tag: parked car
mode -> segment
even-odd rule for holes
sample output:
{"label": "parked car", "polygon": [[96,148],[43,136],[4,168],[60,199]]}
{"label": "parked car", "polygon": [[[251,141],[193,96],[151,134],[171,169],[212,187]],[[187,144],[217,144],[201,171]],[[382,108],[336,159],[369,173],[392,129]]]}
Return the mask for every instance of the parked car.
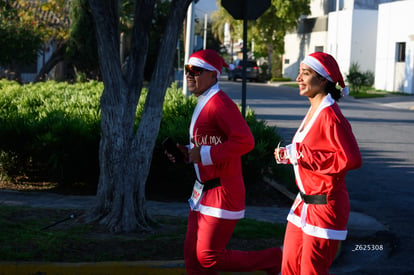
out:
{"label": "parked car", "polygon": [[[252,81],[259,81],[259,77],[260,73],[259,72],[259,68],[256,61],[254,60],[247,60],[246,73],[246,79]],[[239,78],[242,79],[243,61],[239,59],[237,59],[234,64],[234,68],[233,70],[229,70],[228,75],[228,80],[232,80],[235,81]]]}

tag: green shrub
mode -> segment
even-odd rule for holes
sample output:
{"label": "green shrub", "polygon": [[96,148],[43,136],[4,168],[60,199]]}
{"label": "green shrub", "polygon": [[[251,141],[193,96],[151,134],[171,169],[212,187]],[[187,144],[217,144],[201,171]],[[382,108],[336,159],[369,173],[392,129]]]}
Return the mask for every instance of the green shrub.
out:
{"label": "green shrub", "polygon": [[369,71],[363,72],[361,72],[360,68],[358,63],[352,63],[350,67],[349,72],[346,76],[346,78],[350,86],[351,90],[352,93],[357,94],[358,94],[363,86],[366,86],[371,87],[374,83],[375,77],[374,73]]}
{"label": "green shrub", "polygon": [[147,184],[147,188],[148,198],[153,199],[167,199],[164,194],[168,194],[171,199],[185,199],[189,197],[195,178],[194,170],[192,164],[178,163],[180,164],[172,164],[165,155],[161,143],[166,137],[170,137],[176,142],[185,145],[189,143],[189,127],[193,111],[197,103],[196,97],[192,96],[188,97],[183,94],[182,89],[178,87],[175,81],[167,91],[164,102],[163,109],[163,115],[156,145],[153,156],[150,173]]}
{"label": "green shrub", "polygon": [[371,71],[367,71],[363,73],[364,77],[364,86],[371,87],[374,85],[375,79],[375,74]]}
{"label": "green shrub", "polygon": [[62,188],[69,184],[94,182],[96,187],[98,171],[98,147],[100,131],[100,122],[99,99],[103,86],[98,82],[82,83],[71,85],[64,83],[51,82],[23,85],[7,82],[3,80],[0,84],[0,130],[1,172],[6,174],[10,179],[24,178],[35,181],[46,181],[59,182]]}

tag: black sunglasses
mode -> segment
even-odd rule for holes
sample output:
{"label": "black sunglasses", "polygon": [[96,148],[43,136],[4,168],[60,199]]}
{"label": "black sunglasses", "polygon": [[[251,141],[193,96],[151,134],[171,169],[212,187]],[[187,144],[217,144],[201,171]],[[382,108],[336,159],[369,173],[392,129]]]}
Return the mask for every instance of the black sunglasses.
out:
{"label": "black sunglasses", "polygon": [[207,71],[203,68],[191,65],[186,65],[184,66],[185,72],[186,75],[188,73],[189,75],[194,77],[195,76],[199,76],[201,75],[203,71]]}

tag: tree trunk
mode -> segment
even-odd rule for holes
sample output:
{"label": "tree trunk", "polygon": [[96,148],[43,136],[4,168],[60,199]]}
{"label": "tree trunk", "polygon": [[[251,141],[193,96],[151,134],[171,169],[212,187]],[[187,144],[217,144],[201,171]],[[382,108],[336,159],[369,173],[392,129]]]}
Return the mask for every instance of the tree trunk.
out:
{"label": "tree trunk", "polygon": [[53,52],[52,55],[44,65],[36,76],[34,80],[34,82],[38,82],[42,80],[44,76],[48,74],[58,63],[64,60],[65,53],[67,46],[67,41],[63,41],[57,43],[56,47]]}
{"label": "tree trunk", "polygon": [[271,44],[269,42],[267,45],[267,55],[268,63],[269,65],[268,70],[270,77],[270,78],[274,77],[273,72],[273,48]]}
{"label": "tree trunk", "polygon": [[87,214],[87,221],[97,221],[107,226],[110,231],[117,232],[127,232],[139,229],[150,230],[148,223],[150,218],[147,213],[145,205],[145,185],[149,172],[153,151],[161,122],[163,102],[168,83],[167,78],[173,64],[176,43],[185,13],[191,1],[187,0],[172,1],[170,16],[165,28],[163,40],[160,45],[160,53],[154,70],[138,131],[134,131],[135,116],[138,101],[141,93],[145,63],[149,45],[149,39],[152,15],[155,0],[149,0],[137,1],[134,24],[132,33],[131,58],[125,73],[122,73],[119,51],[119,17],[118,10],[119,0],[90,0],[90,5],[95,21],[100,65],[104,88],[101,100],[101,134],[99,158],[100,166],[100,176],[95,204]]}

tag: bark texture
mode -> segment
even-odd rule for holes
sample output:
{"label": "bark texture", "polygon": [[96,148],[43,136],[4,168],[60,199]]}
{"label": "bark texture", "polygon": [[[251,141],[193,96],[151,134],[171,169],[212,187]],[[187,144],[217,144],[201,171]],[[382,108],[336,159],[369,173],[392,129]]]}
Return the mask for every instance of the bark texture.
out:
{"label": "bark texture", "polygon": [[128,232],[136,230],[150,230],[148,223],[150,219],[146,210],[145,185],[149,173],[152,155],[159,129],[162,116],[162,107],[166,90],[169,84],[168,79],[169,73],[173,65],[175,47],[190,0],[178,0],[172,1],[170,15],[165,28],[163,39],[160,45],[160,53],[151,79],[142,117],[138,129],[134,130],[136,110],[143,83],[144,68],[148,51],[152,16],[156,0],[147,0],[137,1],[131,40],[131,52],[130,61],[123,73],[119,53],[120,38],[119,27],[119,0],[89,0],[96,27],[98,49],[101,73],[104,84],[104,89],[101,99],[101,134],[99,158],[100,166],[100,174],[96,202],[91,208],[87,215],[87,221],[97,221],[106,225],[109,230],[115,232]]}

